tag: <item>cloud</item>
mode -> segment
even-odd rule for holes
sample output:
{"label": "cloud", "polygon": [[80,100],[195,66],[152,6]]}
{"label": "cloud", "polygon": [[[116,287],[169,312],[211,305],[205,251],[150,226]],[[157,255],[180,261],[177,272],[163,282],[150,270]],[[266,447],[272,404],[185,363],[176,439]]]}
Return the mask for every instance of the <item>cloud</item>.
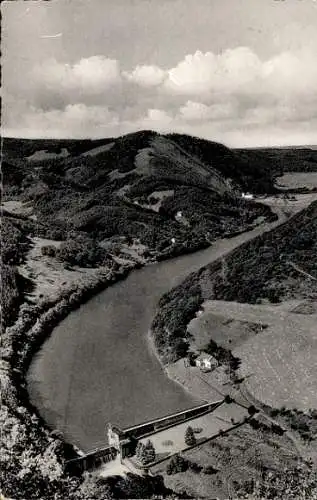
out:
{"label": "cloud", "polygon": [[88,58],[82,58],[79,62],[72,65],[59,63],[54,59],[49,60],[42,64],[35,66],[31,74],[35,84],[42,84],[49,90],[55,90],[60,89],[66,91],[80,90],[84,94],[97,93],[112,85],[118,84],[121,80],[120,70],[118,61],[101,56],[93,56]]}
{"label": "cloud", "polygon": [[180,116],[186,120],[193,121],[197,120],[200,121],[212,120],[210,121],[221,120],[226,119],[235,115],[235,107],[233,102],[220,104],[209,105],[209,106],[199,102],[195,102],[188,100],[185,105],[180,107]]}
{"label": "cloud", "polygon": [[234,49],[229,49],[220,54],[215,54],[211,52],[202,53],[201,51],[197,51],[192,55],[188,55],[173,68],[169,69],[168,74],[168,78],[165,83],[166,88],[177,93],[195,95],[203,94],[213,92],[225,92],[249,83],[255,80],[261,71],[261,62],[257,55],[252,52],[248,47],[239,47]]}
{"label": "cloud", "polygon": [[[84,104],[67,105],[64,110],[53,110],[45,111],[32,107],[27,110],[29,111],[20,117],[18,136],[31,137],[54,137],[58,138],[69,137],[80,138],[89,136],[89,131],[93,131],[94,136],[98,130],[98,136],[104,136],[111,135],[112,130],[117,129],[119,132],[120,126],[118,116],[110,111],[108,107],[100,106],[87,106]],[[9,120],[8,125],[8,130],[12,129],[12,125]]]}
{"label": "cloud", "polygon": [[133,71],[129,72],[122,72],[126,79],[139,85],[147,87],[157,86],[161,84],[165,78],[166,72],[157,66],[150,66],[144,65],[140,66],[138,65]]}
{"label": "cloud", "polygon": [[55,136],[93,137],[112,136],[144,128],[151,128],[159,131],[172,130],[200,135],[215,140],[241,140],[246,144],[252,140],[268,137],[275,138],[276,144],[287,143],[296,137],[317,143],[317,73],[316,54],[313,50],[287,51],[281,52],[264,61],[248,47],[237,47],[218,53],[196,51],[187,55],[172,68],[163,68],[153,65],[137,65],[129,71],[122,70],[119,61],[99,55],[81,59],[73,64],[64,64],[53,59],[35,67],[9,91],[5,87],[3,122],[5,129],[17,134]]}
{"label": "cloud", "polygon": [[28,82],[22,90],[23,94],[29,101],[31,105],[43,109],[44,112],[56,109],[63,110],[67,105],[81,103],[92,106],[97,105],[103,106],[112,104],[114,106],[119,105],[122,98],[122,78],[119,61],[102,56],[93,56],[88,58],[83,58],[73,64],[63,63],[59,62],[54,59],[50,59],[41,64],[35,65],[27,76],[26,81]]}

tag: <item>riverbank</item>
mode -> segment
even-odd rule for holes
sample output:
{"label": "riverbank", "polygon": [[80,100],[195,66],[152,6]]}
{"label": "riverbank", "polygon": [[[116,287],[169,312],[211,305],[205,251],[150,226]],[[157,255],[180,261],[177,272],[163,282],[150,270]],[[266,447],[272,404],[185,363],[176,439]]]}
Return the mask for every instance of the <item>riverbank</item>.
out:
{"label": "riverbank", "polygon": [[[180,284],[162,297],[148,334],[148,344],[150,350],[159,362],[164,372],[168,378],[180,386],[190,395],[194,394],[204,400],[211,400],[214,398],[225,396],[225,392],[222,385],[230,380],[222,369],[220,376],[221,382],[213,380],[213,385],[203,383],[199,376],[189,376],[189,372],[185,365],[186,350],[185,348],[183,356],[175,356],[176,360],[170,361],[166,356],[164,340],[171,336],[171,328],[167,323],[173,315],[174,303],[176,301],[179,314],[177,316],[177,335],[183,329],[181,340],[186,343],[189,349],[190,341],[188,334],[187,327],[191,319],[195,317],[204,301],[203,294],[200,293],[195,285],[195,281],[204,269],[202,267],[196,272],[191,274]],[[277,221],[272,223],[264,223],[261,228],[259,227],[243,235],[243,239],[237,247],[248,245],[250,241],[260,238],[263,233],[268,232],[285,223],[289,220],[287,212],[278,198],[273,197],[264,201],[270,207],[277,217]],[[218,271],[222,263],[223,256],[230,258],[231,253],[235,252],[236,248],[234,245],[227,252],[213,260],[208,265],[209,276]],[[186,310],[186,317],[184,322],[184,308],[183,299],[191,299],[197,294],[197,301],[192,301],[189,310]],[[300,211],[297,204],[290,205],[291,213],[293,216]],[[162,322],[157,321],[160,316],[162,316]],[[190,371],[197,371],[193,366]],[[166,305],[167,311],[162,313]]]}
{"label": "riverbank", "polygon": [[[37,304],[24,303],[20,309],[19,316],[14,325],[7,328],[2,336],[1,349],[1,366],[0,370],[1,394],[1,470],[3,474],[1,482],[2,493],[16,498],[51,498],[56,494],[56,498],[71,498],[81,480],[64,476],[63,465],[64,461],[77,455],[81,451],[65,441],[60,434],[47,426],[37,410],[29,401],[25,377],[32,359],[57,324],[67,316],[69,312],[79,307],[93,296],[117,281],[126,277],[132,268],[123,266],[119,271],[100,270],[79,286],[62,290],[59,296],[51,300],[43,300]],[[27,477],[33,482],[32,488],[28,483]]]}
{"label": "riverbank", "polygon": [[[289,261],[297,256],[297,244],[301,246],[301,237],[313,244],[314,220],[316,208],[316,201],[303,210],[298,209],[298,204],[290,205],[291,212],[289,218],[285,217],[285,212],[277,223],[261,227],[263,231],[249,233],[241,244],[235,246],[189,276],[179,285],[165,294],[161,299],[152,324],[152,332],[156,349],[164,364],[169,364],[187,356],[190,346],[190,336],[187,329],[189,322],[193,319],[205,300],[221,300],[251,303],[266,301],[270,303],[297,298],[302,294],[303,298],[308,295],[315,282],[307,283],[298,282],[302,275],[295,276],[293,272],[289,270]],[[276,211],[279,216],[282,211],[280,206],[276,206]],[[283,279],[276,281],[275,276],[283,275]],[[302,230],[304,236],[298,236]]]}
{"label": "riverbank", "polygon": [[[71,479],[63,474],[63,462],[81,452],[66,441],[61,433],[50,427],[40,414],[38,409],[30,401],[26,385],[26,375],[31,362],[51,333],[54,328],[74,310],[106,288],[127,277],[131,270],[143,266],[138,262],[133,262],[126,259],[114,259],[117,269],[97,269],[93,272],[83,270],[69,269],[63,271],[62,266],[54,264],[54,260],[41,256],[41,245],[47,244],[47,240],[36,238],[30,252],[31,258],[26,260],[20,267],[20,271],[26,276],[35,280],[35,286],[29,293],[21,307],[16,322],[5,330],[2,335],[0,376],[1,388],[1,407],[0,418],[2,446],[1,461],[2,476],[0,491],[16,499],[29,497],[38,498],[71,498],[80,480]],[[149,258],[144,264],[153,264]],[[31,487],[26,478],[34,483]],[[42,259],[47,261],[43,265]]]}
{"label": "riverbank", "polygon": [[[175,305],[197,294],[197,288],[202,287],[202,305],[193,312],[192,321],[186,322],[183,339],[187,342],[189,350],[196,351],[197,343],[201,346],[211,338],[222,346],[225,344],[242,363],[237,372],[237,377],[245,377],[245,385],[252,394],[251,403],[260,408],[264,407],[263,401],[271,400],[271,406],[266,406],[267,413],[280,411],[272,408],[284,408],[286,414],[292,417],[291,436],[295,433],[297,438],[305,448],[305,456],[316,459],[316,451],[314,443],[310,446],[306,443],[314,439],[314,425],[312,405],[314,392],[310,392],[306,399],[309,376],[315,380],[313,358],[310,346],[314,345],[315,337],[313,328],[316,296],[311,282],[311,299],[306,295],[307,286],[301,284],[294,297],[287,297],[288,301],[275,304],[264,298],[255,305],[236,303],[229,299],[220,301],[213,293],[213,281],[221,268],[221,261],[211,263],[186,279],[183,283],[165,295],[162,299],[157,313],[163,320],[159,323],[154,321],[154,325],[160,325],[160,332],[151,332],[152,344],[155,345],[155,334],[172,333],[168,323],[174,313],[178,318],[178,324],[182,324],[180,317],[175,310]],[[237,386],[230,381],[230,377],[220,376],[221,366],[209,374],[201,374],[196,367],[185,367],[184,358],[172,363],[162,363],[166,374],[190,393],[204,397],[229,394],[237,401],[248,404]],[[276,235],[281,234],[280,245],[283,240],[284,233],[297,234],[297,230],[305,229],[305,221],[313,220],[315,205],[298,207],[307,200],[301,199],[294,206],[292,217],[271,234],[267,233],[266,242],[276,242]],[[226,255],[226,262],[228,266],[240,260],[239,251],[244,252],[245,262],[248,247],[254,245],[261,235]],[[236,308],[243,310],[253,310],[257,312],[251,317],[237,314]],[[235,346],[235,336],[242,339],[247,336],[244,347]],[[256,330],[252,333],[241,330],[256,325],[260,326],[260,333]],[[279,332],[273,320],[275,316],[281,325]],[[272,388],[278,393],[278,397],[272,400]],[[295,392],[289,395],[290,379]],[[267,388],[266,398],[259,389]],[[214,336],[212,332],[219,322],[218,329]],[[283,404],[288,408],[296,407],[300,410],[287,410]],[[269,310],[265,317],[259,312]],[[220,332],[229,328],[223,337]],[[192,322],[196,322],[196,326],[188,327]],[[255,394],[258,402],[253,404]],[[156,356],[160,357],[159,352],[155,349]],[[306,311],[305,304],[311,305]],[[288,345],[290,350],[284,355]],[[298,346],[292,337],[296,337]],[[300,370],[305,374],[299,376]],[[258,384],[254,390],[255,380]],[[253,358],[253,366],[249,363]],[[303,385],[297,389],[298,383]],[[230,257],[233,253],[235,260]],[[299,303],[300,309],[296,308]]]}
{"label": "riverbank", "polygon": [[[51,489],[52,495],[44,498],[51,498],[54,493],[58,494],[62,491],[60,498],[70,497],[71,493],[75,487],[72,480],[64,476],[62,465],[64,460],[76,453],[75,449],[64,442],[61,435],[49,429],[34,407],[30,404],[25,384],[25,376],[29,365],[35,354],[50,334],[55,326],[73,310],[97,293],[120,279],[124,278],[136,266],[129,265],[118,271],[105,271],[97,270],[95,275],[88,278],[82,283],[81,288],[75,286],[70,289],[60,288],[54,299],[40,297],[41,293],[37,293],[38,303],[26,303],[21,307],[19,317],[15,324],[6,330],[2,340],[3,357],[1,374],[2,394],[2,412],[4,451],[2,455],[3,469],[5,476],[3,483],[3,492],[17,499],[32,495],[39,497],[39,489],[48,482]],[[31,489],[25,478],[36,479]],[[27,450],[28,465],[26,466],[25,450]],[[48,460],[51,465],[47,467]],[[11,460],[14,453],[14,461]],[[38,489],[33,491],[33,487]]]}

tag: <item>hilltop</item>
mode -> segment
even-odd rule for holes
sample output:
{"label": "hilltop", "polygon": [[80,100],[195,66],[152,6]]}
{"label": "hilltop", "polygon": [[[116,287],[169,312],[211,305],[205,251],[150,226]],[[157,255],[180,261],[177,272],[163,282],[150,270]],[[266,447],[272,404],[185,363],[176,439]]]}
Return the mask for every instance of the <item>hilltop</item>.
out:
{"label": "hilltop", "polygon": [[[315,171],[317,163],[317,151],[310,149],[231,149],[221,144],[182,134],[160,134],[150,131],[141,131],[116,138],[92,140],[54,139],[24,139],[4,138],[2,154],[3,188],[3,224],[5,237],[2,270],[8,291],[4,305],[4,318],[13,317],[22,295],[32,285],[16,271],[16,267],[23,259],[23,255],[36,237],[48,240],[48,247],[44,252],[51,257],[57,257],[67,266],[97,267],[105,263],[114,268],[127,261],[138,265],[193,251],[208,246],[218,238],[242,232],[264,221],[276,218],[267,205],[253,201],[242,199],[241,194],[248,191],[260,196],[279,193],[277,178],[285,172]],[[50,241],[63,242],[60,251],[50,245]],[[12,210],[12,203],[19,207]]]}
{"label": "hilltop", "polygon": [[[48,140],[4,139],[2,168],[4,180],[3,198],[4,202],[5,247],[19,247],[19,253],[4,251],[3,270],[9,290],[4,306],[4,318],[9,320],[9,311],[15,311],[20,292],[27,284],[19,278],[14,268],[22,259],[23,249],[27,250],[27,242],[22,246],[18,243],[21,239],[38,237],[63,243],[58,256],[67,265],[79,265],[83,267],[94,267],[111,262],[114,267],[126,260],[154,261],[206,247],[219,237],[243,231],[266,219],[275,219],[268,206],[241,199],[241,191],[275,192],[274,182],[277,172],[267,164],[258,166],[244,159],[242,155],[220,144],[178,134],[162,135],[149,131],[142,131],[114,139],[88,140]],[[56,249],[51,247],[45,251],[52,257],[57,256]],[[13,199],[20,209],[12,210]]]}

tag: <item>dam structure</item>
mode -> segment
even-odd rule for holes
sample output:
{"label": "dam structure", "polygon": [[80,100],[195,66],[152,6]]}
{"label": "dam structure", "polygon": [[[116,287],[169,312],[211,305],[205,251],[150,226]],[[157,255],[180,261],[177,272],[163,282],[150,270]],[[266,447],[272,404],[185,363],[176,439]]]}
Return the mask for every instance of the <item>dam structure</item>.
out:
{"label": "dam structure", "polygon": [[110,423],[106,424],[106,433],[108,444],[106,447],[97,449],[70,460],[65,463],[65,470],[70,473],[80,473],[86,470],[93,470],[105,463],[118,458],[122,461],[134,455],[139,440],[150,437],[158,432],[178,425],[209,413],[213,411],[224,403],[224,399],[203,404],[195,407],[162,417],[130,427],[122,429],[118,426]]}

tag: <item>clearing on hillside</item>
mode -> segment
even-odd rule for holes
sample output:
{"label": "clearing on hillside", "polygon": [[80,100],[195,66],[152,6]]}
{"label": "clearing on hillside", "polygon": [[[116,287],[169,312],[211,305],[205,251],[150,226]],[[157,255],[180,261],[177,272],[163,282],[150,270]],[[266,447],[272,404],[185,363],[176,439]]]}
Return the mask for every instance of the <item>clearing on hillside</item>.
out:
{"label": "clearing on hillside", "polygon": [[[191,331],[196,342],[199,337],[202,325],[204,321],[208,323],[208,317],[216,315],[224,318],[233,319],[237,326],[236,333],[232,327],[231,334],[234,345],[233,354],[241,360],[239,371],[241,377],[248,377],[245,381],[245,387],[256,399],[273,407],[278,408],[284,405],[289,408],[295,407],[302,410],[317,408],[317,336],[316,327],[317,315],[314,309],[309,309],[309,314],[302,314],[302,308],[296,308],[300,301],[291,301],[276,305],[254,305],[222,301],[207,301],[204,305],[205,312],[191,323]],[[245,339],[241,336],[241,322],[246,322],[250,324],[267,325],[263,330]],[[214,338],[214,331],[210,329],[210,338]]]}
{"label": "clearing on hillside", "polygon": [[276,178],[276,186],[280,189],[284,189],[309,188],[313,188],[317,187],[317,172],[285,172],[283,176]]}

